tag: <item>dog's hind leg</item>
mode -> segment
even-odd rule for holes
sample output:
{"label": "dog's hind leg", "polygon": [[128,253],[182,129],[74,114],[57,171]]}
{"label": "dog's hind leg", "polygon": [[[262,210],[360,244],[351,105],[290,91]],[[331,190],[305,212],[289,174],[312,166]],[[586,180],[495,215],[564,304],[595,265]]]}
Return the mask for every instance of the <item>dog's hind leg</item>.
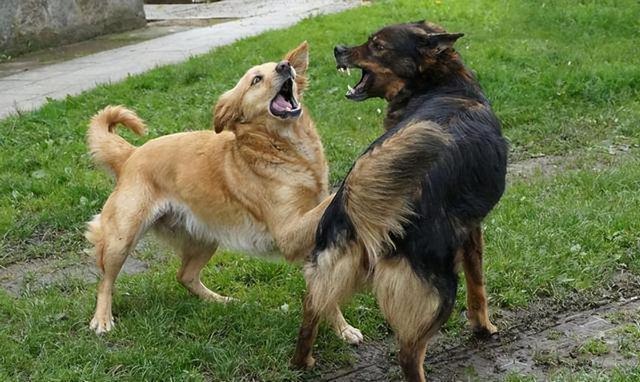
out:
{"label": "dog's hind leg", "polygon": [[423,366],[427,342],[440,327],[442,323],[443,317],[448,317],[447,312],[443,315],[441,296],[436,289],[416,274],[405,258],[396,256],[392,258],[386,258],[379,261],[375,268],[373,282],[373,289],[381,309],[385,317],[394,331],[400,347],[399,362],[407,381],[425,381]]}
{"label": "dog's hind leg", "polygon": [[292,365],[301,369],[307,369],[312,368],[315,364],[315,360],[312,355],[312,351],[315,340],[317,336],[318,328],[320,320],[320,313],[313,305],[313,298],[308,291],[303,302],[303,316],[300,328],[295,351],[292,361]]}
{"label": "dog's hind leg", "polygon": [[348,300],[363,282],[363,274],[362,263],[358,255],[348,251],[343,252],[336,250],[322,252],[318,255],[317,262],[313,264],[307,264],[305,271],[305,277],[307,284],[307,293],[305,297],[303,309],[303,319],[300,329],[295,353],[292,362],[294,366],[301,368],[308,368],[313,367],[315,361],[312,355],[312,350],[318,330],[318,325],[321,318],[327,318],[341,337],[349,342],[345,337],[347,331],[353,336],[356,344],[362,341],[362,336],[360,332],[346,323],[339,309],[340,303]]}
{"label": "dog's hind leg", "polygon": [[186,238],[181,244],[180,253],[182,260],[182,264],[177,274],[177,278],[180,283],[193,294],[205,300],[217,302],[227,302],[233,299],[220,295],[212,291],[202,284],[201,277],[201,272],[215,252],[218,244],[206,244],[197,242]]}
{"label": "dog's hind leg", "polygon": [[[296,349],[292,363],[295,366],[302,369],[307,369],[312,368],[315,364],[315,360],[312,355],[312,349],[317,335],[320,319],[323,314],[314,306],[314,298],[307,293],[303,306],[303,318],[298,337]],[[346,342],[350,344],[358,344],[362,342],[363,338],[361,332],[347,323],[340,310],[338,304],[333,304],[325,314],[337,335]]]}
{"label": "dog's hind leg", "polygon": [[481,228],[479,227],[471,231],[468,239],[464,245],[462,262],[466,281],[467,299],[467,315],[472,329],[475,334],[479,336],[489,336],[497,332],[497,328],[489,320],[487,299],[483,275],[483,236]]}
{"label": "dog's hind leg", "polygon": [[95,253],[97,262],[103,273],[98,289],[96,309],[93,318],[90,323],[90,327],[98,334],[110,331],[114,325],[112,313],[112,294],[115,281],[129,253],[135,246],[147,222],[149,212],[148,199],[142,194],[131,192],[126,193],[116,191],[108,199],[101,213],[89,225],[89,229],[86,236],[95,246]]}

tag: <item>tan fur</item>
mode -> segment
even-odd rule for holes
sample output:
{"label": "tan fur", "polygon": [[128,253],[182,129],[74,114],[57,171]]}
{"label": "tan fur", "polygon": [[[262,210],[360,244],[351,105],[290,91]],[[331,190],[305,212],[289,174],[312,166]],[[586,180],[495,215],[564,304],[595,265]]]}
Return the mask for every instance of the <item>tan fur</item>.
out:
{"label": "tan fur", "polygon": [[469,233],[469,238],[465,244],[461,252],[461,259],[456,258],[456,262],[461,262],[464,269],[464,273],[466,281],[467,297],[467,316],[472,329],[477,334],[483,336],[488,336],[497,332],[497,328],[489,319],[487,299],[483,274],[483,250],[484,244],[482,230],[480,226]]}
{"label": "tan fur", "polygon": [[143,121],[133,112],[121,106],[108,106],[92,118],[87,135],[87,140],[90,152],[95,162],[104,167],[115,175],[118,176],[124,163],[136,148],[119,136],[113,133],[117,124],[121,124],[128,128],[138,135],[144,135],[146,132],[146,127]]}
{"label": "tan fur", "polygon": [[[224,302],[230,299],[205,288],[200,279],[200,272],[219,245],[250,252],[267,253],[279,248],[288,260],[295,261],[307,255],[313,243],[313,233],[328,201],[328,169],[320,140],[307,109],[297,118],[281,119],[270,114],[269,105],[287,78],[275,71],[277,63],[266,63],[252,68],[242,77],[234,88],[223,95],[216,106],[214,119],[219,135],[208,130],[174,134],[154,139],[137,148],[113,133],[115,124],[120,123],[141,134],[145,127],[134,112],[121,107],[108,107],[93,118],[88,133],[89,146],[97,163],[106,164],[117,176],[117,185],[101,211],[88,225],[86,238],[94,244],[97,264],[104,273],[99,287],[96,312],[90,326],[98,333],[110,330],[113,325],[111,310],[112,288],[122,264],[139,239],[148,229],[152,229],[173,246],[183,259],[177,278],[191,292],[204,299]],[[308,46],[304,43],[286,56],[300,78],[307,70]],[[337,331],[343,331],[346,323],[336,305],[332,310]],[[252,79],[258,74],[263,80],[252,86]],[[297,84],[293,90],[299,101],[301,94]]]}
{"label": "tan fur", "polygon": [[379,305],[388,322],[393,327],[400,344],[411,344],[428,332],[437,314],[440,300],[436,289],[429,285],[415,273],[405,257],[395,257],[390,259],[386,258],[380,261],[376,267],[373,279],[373,290]]}
{"label": "tan fur", "polygon": [[95,215],[93,220],[87,223],[87,230],[85,233],[85,238],[94,245],[93,253],[95,257],[98,268],[104,273],[103,252],[103,234],[100,222],[100,215]]}
{"label": "tan fur", "polygon": [[[260,101],[264,101],[264,92],[247,92],[251,87],[251,82],[255,74],[261,74],[275,68],[275,62],[254,67],[247,72],[234,88],[224,93],[219,99],[213,110],[213,121],[215,131],[219,133],[225,129],[233,131],[240,125],[248,122],[255,124],[255,115],[264,112],[263,105]],[[307,85],[306,73],[308,66],[308,45],[306,41],[299,46],[285,55],[285,60],[290,62],[296,73],[295,81],[300,102],[302,99],[302,92],[306,89]],[[271,79],[265,77],[266,82]],[[270,97],[267,102],[271,100]]]}
{"label": "tan fur", "polygon": [[307,292],[309,296],[312,310],[323,316],[334,305],[343,303],[351,297],[353,293],[363,286],[367,278],[367,270],[362,265],[362,249],[357,245],[351,245],[349,249],[327,249],[328,253],[318,254],[318,264],[308,264],[305,268],[305,277],[307,284]]}
{"label": "tan fur", "polygon": [[[370,266],[374,266],[385,247],[391,245],[391,235],[403,235],[403,224],[407,222],[412,213],[411,204],[419,191],[419,186],[424,174],[407,173],[403,179],[398,178],[397,170],[398,164],[415,162],[417,160],[424,163],[434,162],[448,141],[448,136],[442,132],[438,126],[429,122],[421,122],[406,127],[359,159],[345,181],[346,188],[345,201],[347,212],[355,227],[359,238],[364,246]],[[419,143],[425,141],[429,143],[428,147]],[[419,170],[419,166],[411,166]]]}
{"label": "tan fur", "polygon": [[440,327],[437,317],[440,307],[440,300],[437,290],[414,272],[406,258],[402,257],[382,259],[377,265],[373,279],[373,290],[384,316],[392,328],[398,341],[399,349],[398,359],[406,380],[410,382],[424,382],[425,378],[423,364],[425,357],[427,343]]}
{"label": "tan fur", "polygon": [[393,244],[391,237],[404,235],[404,225],[412,215],[412,203],[419,195],[421,182],[429,165],[439,159],[449,143],[449,136],[436,124],[429,122],[418,122],[405,127],[358,159],[345,181],[342,195],[345,208],[355,232],[355,240],[342,239],[315,255],[315,261],[308,262],[305,268],[307,291],[304,304],[303,319],[292,364],[305,368],[312,367],[315,362],[312,356],[312,351],[320,318],[334,317],[333,308],[346,301],[360,288],[371,285],[385,316],[397,335],[401,349],[399,358],[407,379],[419,381],[425,380],[422,368],[427,341],[439,327],[437,318],[441,303],[437,290],[416,274],[405,258],[399,256],[390,258],[385,257]]}
{"label": "tan fur", "polygon": [[440,307],[440,300],[437,290],[416,274],[404,257],[385,257],[378,260],[371,271],[363,260],[366,258],[364,248],[358,244],[352,244],[345,248],[333,248],[319,254],[317,264],[308,263],[305,269],[305,278],[307,282],[307,292],[304,304],[303,318],[292,363],[297,367],[306,368],[314,367],[315,362],[312,351],[320,319],[324,317],[333,323],[332,317],[337,317],[332,309],[347,300],[358,290],[364,286],[371,285],[381,310],[395,333],[400,347],[399,360],[407,381],[425,381],[423,366],[427,343],[441,325],[437,320]]}

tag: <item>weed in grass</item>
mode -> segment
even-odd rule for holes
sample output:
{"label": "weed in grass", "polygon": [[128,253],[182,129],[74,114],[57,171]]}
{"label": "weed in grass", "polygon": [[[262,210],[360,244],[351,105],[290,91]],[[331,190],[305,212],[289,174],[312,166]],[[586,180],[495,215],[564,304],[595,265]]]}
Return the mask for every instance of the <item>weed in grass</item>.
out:
{"label": "weed in grass", "polygon": [[592,338],[588,340],[580,346],[578,350],[580,354],[584,355],[589,354],[597,356],[608,354],[610,352],[609,348],[607,344],[604,340]]}
{"label": "weed in grass", "polygon": [[515,373],[510,373],[506,376],[505,381],[506,382],[535,382],[536,380],[534,376],[530,376],[517,373],[513,372]]}
{"label": "weed in grass", "polygon": [[547,335],[547,339],[552,340],[556,340],[562,337],[562,332],[555,330],[551,329],[553,330],[549,330]]}
{"label": "weed in grass", "polygon": [[552,367],[556,366],[560,364],[559,356],[555,351],[551,350],[539,350],[533,353],[533,361],[536,365],[548,367]]}

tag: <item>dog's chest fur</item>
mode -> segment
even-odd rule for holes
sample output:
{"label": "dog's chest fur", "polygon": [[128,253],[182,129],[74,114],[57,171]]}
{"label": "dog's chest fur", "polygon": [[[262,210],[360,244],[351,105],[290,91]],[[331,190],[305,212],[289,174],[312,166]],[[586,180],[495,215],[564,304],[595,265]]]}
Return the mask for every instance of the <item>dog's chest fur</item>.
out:
{"label": "dog's chest fur", "polygon": [[159,218],[156,224],[163,234],[178,235],[185,234],[200,242],[211,244],[216,243],[222,248],[259,254],[274,251],[274,241],[265,224],[259,223],[247,212],[236,213],[233,218],[225,222],[205,221],[197,216],[186,204],[173,200],[167,200],[159,204],[157,214]]}
{"label": "dog's chest fur", "polygon": [[212,244],[216,243],[222,248],[257,254],[265,254],[276,250],[275,244],[282,226],[296,220],[300,214],[314,207],[326,196],[327,168],[320,141],[315,131],[302,133],[274,140],[263,136],[244,137],[238,140],[238,144],[226,157],[222,173],[225,197],[211,197],[205,188],[198,191],[199,196],[192,200],[170,197],[166,197],[158,203],[154,214],[156,230],[171,241],[171,236],[184,235],[203,243]]}

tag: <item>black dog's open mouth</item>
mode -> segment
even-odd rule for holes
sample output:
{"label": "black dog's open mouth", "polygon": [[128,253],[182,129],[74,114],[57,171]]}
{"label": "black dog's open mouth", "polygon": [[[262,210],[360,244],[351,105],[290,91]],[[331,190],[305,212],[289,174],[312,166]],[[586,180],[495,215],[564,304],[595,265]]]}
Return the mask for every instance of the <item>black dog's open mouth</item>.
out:
{"label": "black dog's open mouth", "polygon": [[[361,77],[358,83],[353,87],[347,85],[348,89],[345,95],[348,99],[355,101],[360,101],[368,98],[367,91],[373,82],[373,74],[369,71],[363,68],[360,68],[362,72]],[[338,65],[337,69],[342,72],[347,72],[350,76],[350,71],[349,67],[342,65]]]}
{"label": "black dog's open mouth", "polygon": [[285,81],[277,95],[271,101],[269,109],[272,115],[285,119],[299,116],[302,110],[293,93],[293,79],[290,78]]}

